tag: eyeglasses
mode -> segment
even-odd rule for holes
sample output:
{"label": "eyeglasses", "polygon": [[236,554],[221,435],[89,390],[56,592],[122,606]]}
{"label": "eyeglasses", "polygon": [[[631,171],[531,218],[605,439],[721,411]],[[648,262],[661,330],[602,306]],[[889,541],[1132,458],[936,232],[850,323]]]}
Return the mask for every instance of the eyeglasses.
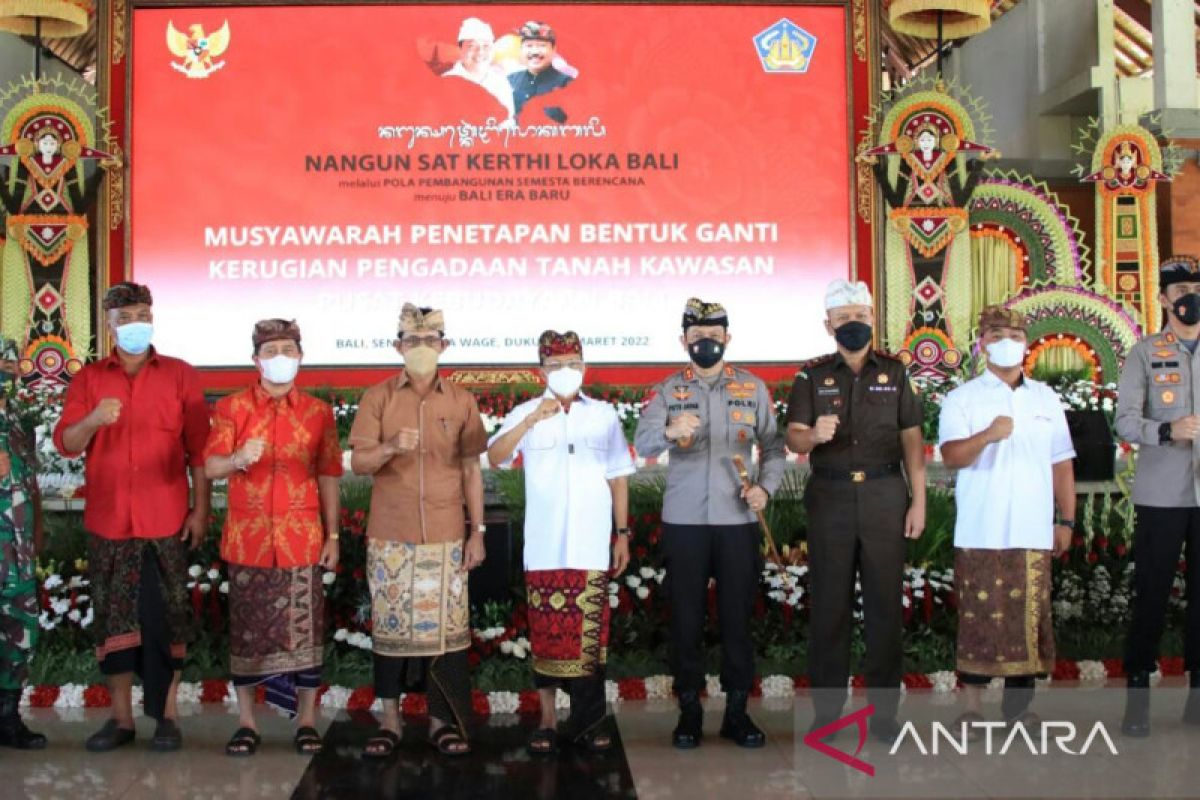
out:
{"label": "eyeglasses", "polygon": [[568,368],[579,371],[583,369],[584,363],[580,360],[573,360],[564,362],[553,362],[545,364],[542,368],[548,373],[557,371],[563,368]]}
{"label": "eyeglasses", "polygon": [[423,337],[413,336],[406,336],[401,338],[401,346],[405,348],[414,348],[424,346],[432,348],[436,348],[442,341],[441,336],[427,336]]}

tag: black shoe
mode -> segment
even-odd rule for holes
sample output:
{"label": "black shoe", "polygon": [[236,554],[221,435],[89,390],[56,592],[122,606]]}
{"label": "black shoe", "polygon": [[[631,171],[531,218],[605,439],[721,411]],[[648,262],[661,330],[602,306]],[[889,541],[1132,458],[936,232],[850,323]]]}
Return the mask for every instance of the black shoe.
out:
{"label": "black shoe", "polygon": [[1138,738],[1148,737],[1151,731],[1150,724],[1150,704],[1149,673],[1141,672],[1127,675],[1127,699],[1121,731],[1124,736]]}
{"label": "black shoe", "polygon": [[679,694],[680,716],[672,736],[672,744],[679,749],[693,749],[699,746],[702,739],[703,715],[703,708],[699,700],[698,692],[686,691]]}
{"label": "black shoe", "polygon": [[27,728],[19,714],[19,705],[21,694],[20,690],[5,690],[0,692],[0,746],[24,750],[41,749],[45,748],[47,743],[46,737]]}
{"label": "black shoe", "polygon": [[174,720],[164,718],[157,724],[151,746],[155,752],[172,752],[182,748],[182,731]]}
{"label": "black shoe", "polygon": [[748,692],[744,691],[731,691],[727,693],[725,713],[719,735],[734,742],[740,747],[751,748],[762,748],[765,744],[765,734],[755,724],[746,711]]}
{"label": "black shoe", "polygon": [[108,752],[129,744],[136,739],[136,731],[119,727],[115,719],[109,719],[101,729],[87,739],[85,745],[86,749],[91,752]]}
{"label": "black shoe", "polygon": [[1184,724],[1195,725],[1200,725],[1200,670],[1193,670],[1190,672],[1189,691],[1188,696],[1185,706],[1183,717]]}
{"label": "black shoe", "polygon": [[1011,724],[1025,717],[1034,698],[1036,684],[1034,677],[1006,678],[1001,707],[1001,713],[1006,722]]}
{"label": "black shoe", "polygon": [[902,731],[902,727],[898,722],[895,717],[887,717],[879,718],[877,717],[870,720],[870,733],[876,739],[886,744],[893,744],[899,737]]}

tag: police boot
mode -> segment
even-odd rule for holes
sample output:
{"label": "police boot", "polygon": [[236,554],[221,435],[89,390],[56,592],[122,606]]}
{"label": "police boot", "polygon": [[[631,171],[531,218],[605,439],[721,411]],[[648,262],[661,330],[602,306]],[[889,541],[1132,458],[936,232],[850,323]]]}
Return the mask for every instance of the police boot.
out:
{"label": "police boot", "polygon": [[752,748],[759,748],[765,745],[765,735],[755,724],[747,713],[746,709],[748,697],[748,692],[740,690],[727,692],[726,705],[723,721],[720,731],[720,736],[732,740],[741,747]]}
{"label": "police boot", "polygon": [[673,734],[672,742],[675,747],[681,749],[692,749],[698,747],[702,738],[703,714],[703,708],[700,702],[698,693],[694,691],[685,691],[679,693],[679,701],[680,713],[678,722]]}
{"label": "police boot", "polygon": [[46,736],[27,729],[19,714],[20,690],[0,690],[0,746],[25,750],[45,748],[47,743]]}
{"label": "police boot", "polygon": [[1130,673],[1127,678],[1127,699],[1124,717],[1121,728],[1122,734],[1128,737],[1144,738],[1150,735],[1150,700],[1149,673],[1145,672]]}
{"label": "police boot", "polygon": [[1192,670],[1190,673],[1189,691],[1184,713],[1183,720],[1186,724],[1193,725],[1200,725],[1200,670]]}

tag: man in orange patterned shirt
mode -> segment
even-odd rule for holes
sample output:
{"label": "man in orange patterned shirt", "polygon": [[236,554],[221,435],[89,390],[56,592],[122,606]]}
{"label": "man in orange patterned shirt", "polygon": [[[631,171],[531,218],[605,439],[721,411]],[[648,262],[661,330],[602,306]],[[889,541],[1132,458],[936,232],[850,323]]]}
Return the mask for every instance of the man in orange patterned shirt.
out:
{"label": "man in orange patterned shirt", "polygon": [[315,704],[324,650],[324,609],[321,569],[336,569],[339,553],[339,479],[342,473],[341,455],[331,406],[297,389],[294,382],[302,359],[300,330],[295,322],[274,319],[257,322],[253,335],[254,361],[262,377],[253,386],[220,400],[215,407],[212,430],[206,449],[206,473],[211,480],[228,479],[228,508],[220,553],[229,565],[230,646],[232,671],[240,708],[240,726],[225,748],[229,756],[249,756],[255,753],[260,741],[254,716],[255,686],[265,684],[267,701],[297,718],[296,750],[311,755],[321,751],[322,740],[315,726]]}

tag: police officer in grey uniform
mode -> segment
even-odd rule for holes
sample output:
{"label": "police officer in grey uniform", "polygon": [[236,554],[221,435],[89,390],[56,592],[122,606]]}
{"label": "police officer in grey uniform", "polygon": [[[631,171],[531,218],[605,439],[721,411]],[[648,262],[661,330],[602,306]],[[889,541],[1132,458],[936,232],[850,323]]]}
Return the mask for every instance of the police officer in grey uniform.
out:
{"label": "police officer in grey uniform", "polygon": [[[686,749],[700,745],[703,713],[698,693],[705,688],[703,640],[709,579],[715,577],[722,650],[721,684],[728,698],[720,734],[745,747],[762,747],[766,737],[745,712],[755,673],[750,623],[760,577],[760,534],[755,516],[781,484],[785,466],[783,443],[779,436],[772,397],[765,384],[748,372],[725,364],[723,356],[730,340],[726,311],[718,304],[691,299],[684,312],[682,342],[692,364],[655,386],[639,422],[634,444],[641,457],[655,457],[669,450],[669,464],[663,514],[663,542],[671,616],[670,634],[672,670],[681,713],[673,737],[674,746]],[[757,443],[761,456],[756,485],[745,491],[731,457],[738,454],[750,465],[752,448]]]}
{"label": "police officer in grey uniform", "polygon": [[1136,513],[1133,554],[1135,563],[1133,614],[1126,644],[1127,704],[1121,731],[1128,736],[1142,737],[1150,735],[1149,677],[1155,668],[1169,600],[1182,550],[1186,544],[1187,608],[1185,626],[1185,666],[1190,672],[1190,687],[1183,721],[1200,726],[1200,604],[1193,593],[1200,591],[1200,364],[1196,351],[1200,332],[1200,264],[1193,256],[1175,256],[1161,262],[1159,278],[1160,302],[1168,319],[1164,329],[1139,341],[1128,354],[1120,377],[1116,429],[1122,440],[1139,445],[1137,471],[1133,495]]}

